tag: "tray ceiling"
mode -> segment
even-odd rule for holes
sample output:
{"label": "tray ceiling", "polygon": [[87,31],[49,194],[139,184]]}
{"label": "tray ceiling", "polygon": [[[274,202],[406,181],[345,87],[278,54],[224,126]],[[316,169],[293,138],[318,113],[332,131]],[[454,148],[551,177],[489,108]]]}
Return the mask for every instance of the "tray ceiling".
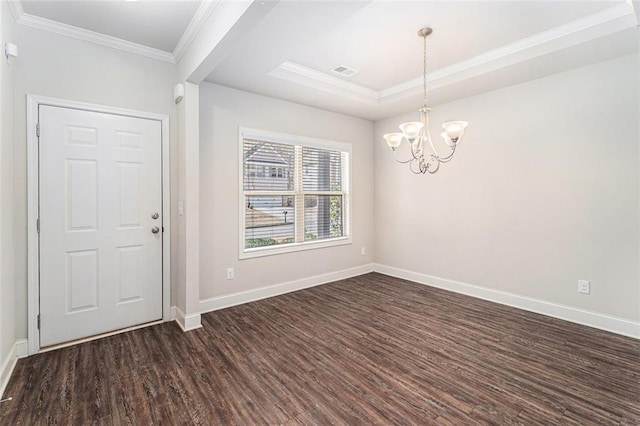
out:
{"label": "tray ceiling", "polygon": [[[254,5],[269,8],[258,20],[229,30],[225,48],[213,65],[205,71],[206,81],[260,94],[373,120],[416,109],[421,102],[422,40],[415,33],[425,25],[435,30],[428,40],[428,82],[430,103],[434,105],[639,51],[638,2],[626,0],[586,1],[561,0],[519,1],[429,1],[377,0],[339,1],[257,0]],[[233,0],[156,0],[128,1],[11,0],[10,4],[19,23],[170,62],[178,62],[207,20],[223,13],[220,5]],[[331,71],[338,66],[356,71],[347,76]]]}

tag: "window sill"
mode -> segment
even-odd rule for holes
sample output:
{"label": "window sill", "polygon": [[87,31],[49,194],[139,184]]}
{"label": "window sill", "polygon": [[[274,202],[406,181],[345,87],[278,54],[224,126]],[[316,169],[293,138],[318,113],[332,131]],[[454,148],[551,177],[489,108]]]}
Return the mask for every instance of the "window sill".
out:
{"label": "window sill", "polygon": [[247,249],[241,249],[239,256],[239,260],[246,259],[289,253],[307,250],[318,249],[342,245],[352,244],[352,237],[342,237],[324,241],[313,241],[298,243],[292,243],[277,247],[271,246]]}

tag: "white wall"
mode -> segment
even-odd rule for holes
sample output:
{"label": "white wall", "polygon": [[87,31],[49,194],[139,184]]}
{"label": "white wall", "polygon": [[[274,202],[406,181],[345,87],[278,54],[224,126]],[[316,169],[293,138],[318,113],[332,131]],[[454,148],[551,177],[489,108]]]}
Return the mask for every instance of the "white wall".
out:
{"label": "white wall", "polygon": [[[375,127],[376,211],[376,263],[636,321],[640,319],[639,260],[639,111],[638,83],[640,72],[638,55],[631,55],[435,107],[432,116],[432,128],[450,119],[463,119],[471,122],[453,160],[434,176],[414,176],[406,167],[395,163],[381,136],[402,122],[417,119],[417,112],[377,122]],[[577,294],[578,279],[591,280],[591,295]]]}
{"label": "white wall", "polygon": [[[203,82],[200,88],[200,294],[201,300],[342,270],[371,263],[373,259],[373,148],[371,142],[373,138],[373,124],[368,121],[257,95]],[[238,260],[239,237],[238,186],[239,161],[238,156],[238,130],[240,126],[296,135],[351,143],[353,151],[352,190],[352,226],[353,244],[250,259]],[[225,269],[235,267],[235,280],[226,280]],[[364,245],[368,250],[366,256],[361,256],[360,251]]]}
{"label": "white wall", "polygon": [[[13,208],[13,188],[15,179],[14,172],[14,148],[15,144],[14,131],[14,82],[17,57],[6,60],[3,52],[0,58],[0,174],[0,366],[4,366],[8,361],[8,356],[16,339],[15,294],[14,246],[15,234],[14,223],[16,219]],[[0,1],[0,21],[1,25],[0,44],[3,48],[5,42],[16,43],[14,36],[14,22],[7,1]],[[0,387],[4,380],[2,374],[6,372],[0,367]]]}
{"label": "white wall", "polygon": [[[175,65],[19,25],[15,28],[21,55],[16,76],[16,133],[14,173],[15,181],[13,201],[16,235],[16,247],[15,258],[17,298],[16,313],[18,337],[27,337],[26,325],[26,269],[26,138],[25,97],[29,94],[61,98],[169,115],[171,139],[172,176],[176,168],[176,109],[172,97],[172,91],[175,84],[177,69]],[[176,222],[172,222],[172,242],[176,240]],[[172,270],[176,271],[175,262],[178,257],[172,254]],[[172,181],[172,199],[175,199],[176,187]],[[178,244],[172,244],[173,251]]]}

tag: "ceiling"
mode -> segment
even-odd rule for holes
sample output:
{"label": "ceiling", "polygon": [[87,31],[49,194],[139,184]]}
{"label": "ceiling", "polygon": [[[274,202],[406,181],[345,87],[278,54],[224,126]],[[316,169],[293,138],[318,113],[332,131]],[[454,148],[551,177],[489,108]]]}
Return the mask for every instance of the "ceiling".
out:
{"label": "ceiling", "polygon": [[343,64],[362,71],[352,77],[350,81],[379,91],[414,78],[422,73],[422,60],[423,40],[416,34],[419,29],[427,25],[435,30],[428,39],[428,70],[436,70],[569,22],[610,7],[610,3],[594,2],[547,3],[543,2],[477,2],[378,2],[368,5],[335,29],[313,41],[308,47],[292,56],[291,61],[317,70],[327,72],[337,65]]}
{"label": "ceiling", "polygon": [[24,13],[118,38],[167,52],[173,51],[200,4],[202,0],[120,1],[78,0],[74,1],[48,0],[21,0]]}
{"label": "ceiling", "polygon": [[[543,0],[537,1],[446,1],[360,0],[356,1],[258,0],[272,5],[268,14],[249,28],[244,28],[234,44],[205,79],[210,82],[372,120],[416,109],[421,105],[422,41],[416,34],[421,27],[430,26],[435,31],[427,40],[429,100],[434,105],[638,51],[638,3],[624,0],[587,1]],[[216,13],[215,2],[235,0],[161,0],[123,1],[13,0],[20,5],[24,23],[171,62],[178,61],[208,15]],[[353,76],[347,78],[330,71],[340,65],[357,70]]]}
{"label": "ceiling", "polygon": [[[416,32],[424,26],[433,27],[433,32],[427,39],[428,96],[431,106],[638,51],[637,18],[631,3],[623,1],[379,1],[354,2],[280,2],[235,48],[205,79],[210,82],[373,120],[379,119],[418,109],[422,104],[422,64],[423,42]],[[358,71],[348,79],[330,71],[340,64]]]}
{"label": "ceiling", "polygon": [[7,0],[17,23],[42,30],[48,31],[172,63],[178,62],[200,29],[217,0]]}

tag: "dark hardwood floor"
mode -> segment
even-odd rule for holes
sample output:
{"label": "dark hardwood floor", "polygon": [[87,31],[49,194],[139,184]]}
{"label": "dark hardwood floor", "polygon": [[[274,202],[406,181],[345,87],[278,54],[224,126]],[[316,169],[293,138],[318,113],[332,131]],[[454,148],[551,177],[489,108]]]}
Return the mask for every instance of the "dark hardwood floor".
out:
{"label": "dark hardwood floor", "polygon": [[4,396],[14,399],[0,405],[0,423],[9,425],[58,424],[167,424],[257,425],[376,424],[465,425],[469,424],[580,425],[591,424],[640,425],[640,341],[377,274],[370,274],[203,315],[204,328],[184,334],[175,323],[167,323],[19,360]]}

